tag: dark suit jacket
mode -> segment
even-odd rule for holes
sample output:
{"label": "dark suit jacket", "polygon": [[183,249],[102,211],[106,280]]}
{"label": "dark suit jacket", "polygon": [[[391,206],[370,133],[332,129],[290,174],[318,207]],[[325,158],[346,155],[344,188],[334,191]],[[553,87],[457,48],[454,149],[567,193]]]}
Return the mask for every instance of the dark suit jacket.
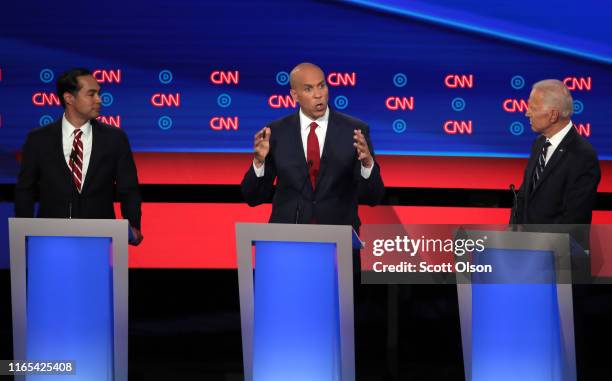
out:
{"label": "dark suit jacket", "polygon": [[32,130],[28,135],[23,147],[21,168],[15,190],[15,217],[33,217],[35,200],[38,194],[39,200],[38,218],[86,218],[115,219],[113,204],[116,190],[119,197],[123,217],[128,219],[131,225],[140,229],[141,211],[141,198],[138,186],[137,173],[127,136],[123,131],[92,120],[92,150],[88,168],[80,195],[73,183],[70,170],[65,160],[62,145],[62,123],[61,119],[46,126]]}
{"label": "dark suit jacket", "polygon": [[[539,181],[534,190],[532,180],[537,161],[546,138],[542,136],[535,140],[532,150],[524,175],[523,182],[519,190],[516,214],[516,223],[521,224],[530,224],[525,226],[526,231],[569,233],[582,249],[590,249],[590,231],[589,227],[596,202],[597,190],[601,175],[597,155],[590,143],[584,138],[572,127],[568,133],[561,142],[549,160]],[[575,260],[584,261],[573,265],[575,269],[581,268],[588,269],[588,257]],[[515,222],[511,217],[511,223]]]}
{"label": "dark suit jacket", "polygon": [[376,163],[368,180],[361,177],[361,164],[357,159],[356,151],[353,145],[353,129],[361,129],[373,154],[368,127],[364,122],[330,109],[328,127],[321,158],[321,163],[314,191],[308,177],[308,167],[305,156],[300,130],[299,112],[275,121],[271,123],[270,152],[266,158],[264,177],[257,178],[251,164],[242,181],[242,193],[250,207],[266,202],[273,193],[275,179],[277,183],[272,202],[272,211],[269,222],[275,223],[300,223],[308,223],[314,220],[317,224],[351,225],[356,229],[361,225],[357,211],[359,203],[374,205],[380,203],[384,195],[384,185],[381,178],[379,165]]}
{"label": "dark suit jacket", "polygon": [[524,175],[523,181],[518,194],[517,223],[522,224],[590,224],[594,207],[596,203],[597,189],[601,175],[597,155],[590,143],[578,134],[573,126],[555,151],[546,166],[541,178],[533,190],[532,182],[533,175],[541,149],[546,139],[542,136],[535,140],[532,150]]}

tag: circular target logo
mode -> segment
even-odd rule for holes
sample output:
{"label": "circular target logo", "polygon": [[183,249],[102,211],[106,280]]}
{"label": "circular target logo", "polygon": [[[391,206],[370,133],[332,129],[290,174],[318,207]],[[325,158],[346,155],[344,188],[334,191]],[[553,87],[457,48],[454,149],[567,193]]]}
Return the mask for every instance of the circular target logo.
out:
{"label": "circular target logo", "polygon": [[517,122],[513,122],[510,126],[509,129],[511,133],[512,134],[516,136],[522,135],[524,131],[524,127],[523,123],[516,121]]}
{"label": "circular target logo", "polygon": [[114,101],[114,100],[113,96],[109,93],[104,93],[100,94],[100,97],[102,105],[106,107],[112,105]]}
{"label": "circular target logo", "polygon": [[406,86],[407,82],[407,76],[403,73],[398,73],[394,75],[393,80],[393,84],[397,87],[402,87]]}
{"label": "circular target logo", "polygon": [[41,81],[45,83],[49,83],[53,81],[54,77],[54,72],[50,69],[42,69],[40,72],[39,77]]}
{"label": "circular target logo", "polygon": [[161,72],[160,70],[158,77],[159,81],[163,84],[167,84],[171,83],[173,79],[173,75],[171,71],[169,70],[162,70]]}
{"label": "circular target logo", "polygon": [[48,115],[43,115],[39,120],[39,125],[42,126],[52,123],[54,120],[52,116]]}
{"label": "circular target logo", "polygon": [[168,116],[163,116],[158,119],[158,124],[159,128],[163,130],[167,130],[171,128],[173,124],[173,119]]}
{"label": "circular target logo", "polygon": [[279,71],[276,75],[276,80],[277,84],[282,85],[284,85],[283,86],[288,84],[290,79],[289,73],[288,73],[284,71]]}
{"label": "circular target logo", "polygon": [[579,100],[574,100],[573,103],[573,110],[574,114],[581,114],[584,110],[584,104]]}
{"label": "circular target logo", "polygon": [[518,75],[516,75],[511,78],[511,86],[512,88],[517,90],[522,89],[525,85],[525,80],[522,76]]}
{"label": "circular target logo", "polygon": [[231,96],[228,94],[222,93],[224,94],[220,94],[217,98],[217,103],[220,107],[225,108],[230,106],[231,104]]}
{"label": "circular target logo", "polygon": [[454,111],[462,111],[465,109],[466,105],[466,103],[464,99],[460,97],[456,97],[458,98],[454,98],[451,103],[451,106]]}
{"label": "circular target logo", "polygon": [[395,133],[402,133],[406,131],[406,126],[407,128],[406,122],[402,119],[398,119],[392,122],[392,128]]}
{"label": "circular target logo", "polygon": [[334,104],[337,109],[344,109],[348,107],[348,102],[349,104],[348,98],[345,96],[339,95],[341,96],[337,96],[334,101]]}

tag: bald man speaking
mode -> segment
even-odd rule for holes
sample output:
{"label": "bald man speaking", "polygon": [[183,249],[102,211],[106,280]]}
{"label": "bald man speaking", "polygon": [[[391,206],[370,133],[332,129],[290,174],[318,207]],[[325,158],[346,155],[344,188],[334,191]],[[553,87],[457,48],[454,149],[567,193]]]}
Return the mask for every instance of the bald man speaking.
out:
{"label": "bald man speaking", "polygon": [[[257,132],[254,138],[254,158],[241,184],[244,198],[251,207],[267,201],[273,193],[272,212],[269,221],[273,223],[310,223],[340,225],[352,225],[356,230],[361,225],[357,211],[359,203],[374,205],[379,204],[385,194],[379,166],[375,160],[367,124],[359,120],[333,110],[328,105],[329,94],[323,71],[316,65],[309,63],[301,63],[292,70],[290,76],[290,94],[300,107],[298,112],[275,121]],[[273,186],[277,180],[275,193]]]}

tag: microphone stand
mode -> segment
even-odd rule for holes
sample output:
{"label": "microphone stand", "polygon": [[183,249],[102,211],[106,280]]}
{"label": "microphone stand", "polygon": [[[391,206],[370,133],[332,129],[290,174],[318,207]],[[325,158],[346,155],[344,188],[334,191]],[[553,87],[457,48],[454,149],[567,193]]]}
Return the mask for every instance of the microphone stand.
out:
{"label": "microphone stand", "polygon": [[307,163],[308,170],[307,171],[307,175],[300,189],[299,199],[298,200],[296,208],[295,217],[295,224],[298,224],[300,219],[300,215],[303,207],[302,197],[304,190],[304,188],[307,182],[310,178],[310,171],[312,167],[313,163],[312,160],[308,160]]}
{"label": "microphone stand", "polygon": [[518,196],[514,184],[510,184],[509,187],[510,190],[513,194],[513,206],[511,216],[511,225],[512,231],[517,231],[518,215],[517,217],[518,201]]}

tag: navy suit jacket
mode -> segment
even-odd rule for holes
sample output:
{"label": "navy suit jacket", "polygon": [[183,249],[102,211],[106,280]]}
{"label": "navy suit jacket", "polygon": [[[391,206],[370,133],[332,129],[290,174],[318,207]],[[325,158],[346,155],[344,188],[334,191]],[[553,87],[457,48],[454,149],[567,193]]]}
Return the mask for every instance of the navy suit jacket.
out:
{"label": "navy suit jacket", "polygon": [[357,119],[330,109],[328,127],[322,153],[320,169],[314,191],[308,177],[308,167],[301,137],[299,112],[275,121],[271,123],[270,151],[266,158],[264,177],[257,178],[251,163],[241,185],[244,198],[251,207],[267,201],[273,193],[272,211],[269,221],[273,223],[309,223],[313,221],[319,224],[344,225],[352,225],[356,230],[361,225],[357,211],[359,203],[374,205],[380,203],[384,195],[384,185],[381,177],[379,165],[375,163],[369,178],[365,180],[361,175],[361,164],[357,157],[353,141],[354,129],[361,129],[370,148],[370,152],[374,155],[367,124]]}
{"label": "navy suit jacket", "polygon": [[[524,227],[526,231],[569,233],[583,249],[588,249],[590,245],[590,232],[589,225],[592,219],[592,212],[596,204],[597,190],[601,175],[597,155],[590,143],[576,132],[573,126],[561,142],[546,165],[540,179],[534,189],[532,177],[542,148],[546,140],[545,136],[540,136],[533,144],[531,153],[518,194],[516,216],[516,222],[511,216],[511,223],[528,224]],[[588,269],[588,256],[583,264],[573,266],[582,269]]]}
{"label": "navy suit jacket", "polygon": [[529,160],[524,173],[523,181],[518,194],[517,223],[522,224],[590,224],[593,210],[596,204],[597,190],[601,175],[597,155],[591,144],[572,127],[555,151],[545,167],[542,176],[534,188],[532,178],[541,151],[546,138],[541,136],[534,142]]}
{"label": "navy suit jacket", "polygon": [[122,130],[105,125],[95,120],[91,120],[92,130],[92,149],[89,165],[80,194],[73,183],[70,170],[65,160],[62,145],[62,123],[61,119],[46,126],[32,130],[28,135],[22,151],[22,162],[15,190],[15,217],[33,217],[35,200],[39,198],[38,218],[88,218],[115,219],[113,203],[116,191],[119,197],[123,217],[129,220],[130,224],[140,230],[141,214],[141,198],[138,186],[137,173],[127,136]]}

